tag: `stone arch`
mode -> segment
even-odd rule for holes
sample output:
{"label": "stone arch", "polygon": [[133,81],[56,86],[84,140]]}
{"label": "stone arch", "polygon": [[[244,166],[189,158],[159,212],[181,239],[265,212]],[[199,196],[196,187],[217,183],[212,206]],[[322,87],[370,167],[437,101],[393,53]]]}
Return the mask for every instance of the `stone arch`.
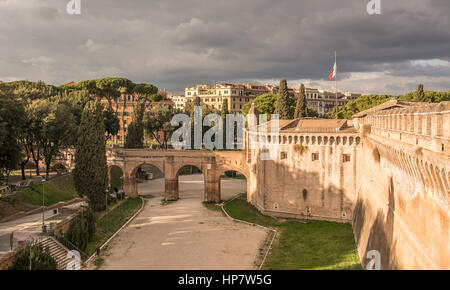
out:
{"label": "stone arch", "polygon": [[234,171],[239,173],[245,176],[246,180],[246,194],[248,195],[250,188],[250,176],[249,172],[248,172],[242,168],[240,168],[233,166],[229,166],[225,165],[218,169],[216,174],[218,182],[218,190],[220,198],[222,195],[222,175],[227,171]]}
{"label": "stone arch", "polygon": [[356,137],[355,141],[356,145],[359,145],[361,140],[362,139],[358,136],[359,137]]}
{"label": "stone arch", "polygon": [[61,175],[65,173],[69,172],[69,168],[65,164],[61,162],[57,162],[57,163],[51,165],[50,170],[52,172],[56,171],[57,173],[57,175]]}

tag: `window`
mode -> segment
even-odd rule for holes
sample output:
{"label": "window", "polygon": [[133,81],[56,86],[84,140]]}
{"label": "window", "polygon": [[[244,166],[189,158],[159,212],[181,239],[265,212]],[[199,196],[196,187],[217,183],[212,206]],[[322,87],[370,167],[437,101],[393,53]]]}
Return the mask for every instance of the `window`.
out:
{"label": "window", "polygon": [[319,153],[312,153],[312,161],[316,161],[319,160]]}
{"label": "window", "polygon": [[287,153],[285,152],[281,152],[280,157],[281,160],[287,159]]}
{"label": "window", "polygon": [[349,154],[343,154],[343,161],[344,163],[352,161],[351,160],[351,155]]}

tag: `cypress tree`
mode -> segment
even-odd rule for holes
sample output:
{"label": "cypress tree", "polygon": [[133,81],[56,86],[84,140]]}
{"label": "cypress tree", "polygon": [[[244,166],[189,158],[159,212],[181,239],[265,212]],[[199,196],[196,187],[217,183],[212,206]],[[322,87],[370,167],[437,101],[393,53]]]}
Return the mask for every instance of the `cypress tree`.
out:
{"label": "cypress tree", "polygon": [[105,135],[103,115],[103,107],[98,101],[89,101],[86,105],[83,111],[81,121],[78,140],[76,148],[75,159],[76,164],[73,172],[75,187],[79,195],[88,197],[92,209],[97,211],[105,209],[105,192],[107,188],[108,178],[105,143]]}
{"label": "cypress tree", "polygon": [[424,102],[426,101],[424,92],[424,88],[423,84],[419,84],[415,95],[415,100],[418,101]]}
{"label": "cypress tree", "polygon": [[132,121],[128,127],[128,132],[125,143],[125,148],[143,148],[144,130],[144,126],[143,121],[145,109],[145,103],[138,103],[133,111],[132,117]]}
{"label": "cypress tree", "polygon": [[229,113],[228,106],[228,100],[229,99],[223,98],[221,110],[222,128],[221,127],[223,138],[223,148],[227,147],[226,146],[226,117]]}
{"label": "cypress tree", "polygon": [[301,84],[299,93],[296,105],[294,116],[294,118],[300,118],[307,117],[308,115],[307,101],[306,99],[305,92],[305,88],[304,84]]}
{"label": "cypress tree", "polygon": [[279,88],[277,101],[275,111],[275,113],[279,115],[279,119],[282,120],[290,119],[289,96],[286,79],[281,79]]}

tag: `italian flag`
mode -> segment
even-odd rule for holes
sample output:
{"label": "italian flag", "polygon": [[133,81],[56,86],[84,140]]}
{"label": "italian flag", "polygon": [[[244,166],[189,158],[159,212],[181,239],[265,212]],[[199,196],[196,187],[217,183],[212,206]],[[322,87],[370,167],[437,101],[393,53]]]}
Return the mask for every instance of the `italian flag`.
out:
{"label": "italian flag", "polygon": [[334,65],[334,66],[332,70],[332,71],[329,76],[329,80],[333,80],[333,78],[335,78],[337,70],[337,66],[336,59]]}

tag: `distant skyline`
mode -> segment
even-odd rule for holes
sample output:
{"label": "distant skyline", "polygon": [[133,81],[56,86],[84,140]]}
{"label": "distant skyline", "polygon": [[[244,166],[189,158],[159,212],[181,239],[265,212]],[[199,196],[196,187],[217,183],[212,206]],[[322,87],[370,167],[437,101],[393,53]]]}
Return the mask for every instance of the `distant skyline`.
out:
{"label": "distant skyline", "polygon": [[56,85],[77,81],[113,76],[125,77],[135,82],[149,82],[171,93],[183,93],[184,86],[220,82],[270,84],[278,84],[280,78],[287,78],[289,86],[304,85],[334,91],[334,81],[329,81],[328,76],[333,66],[335,49],[338,57],[338,90],[359,93],[402,94],[416,89],[419,83],[423,83],[426,90],[450,91],[450,4],[448,0],[382,0],[381,15],[369,15],[366,10],[367,0],[283,0],[279,1],[265,0],[195,0],[113,1],[99,0],[93,1],[81,0],[81,15],[67,15],[66,8],[67,0],[0,0],[0,80],[7,81],[26,79],[33,81],[41,80]]}

